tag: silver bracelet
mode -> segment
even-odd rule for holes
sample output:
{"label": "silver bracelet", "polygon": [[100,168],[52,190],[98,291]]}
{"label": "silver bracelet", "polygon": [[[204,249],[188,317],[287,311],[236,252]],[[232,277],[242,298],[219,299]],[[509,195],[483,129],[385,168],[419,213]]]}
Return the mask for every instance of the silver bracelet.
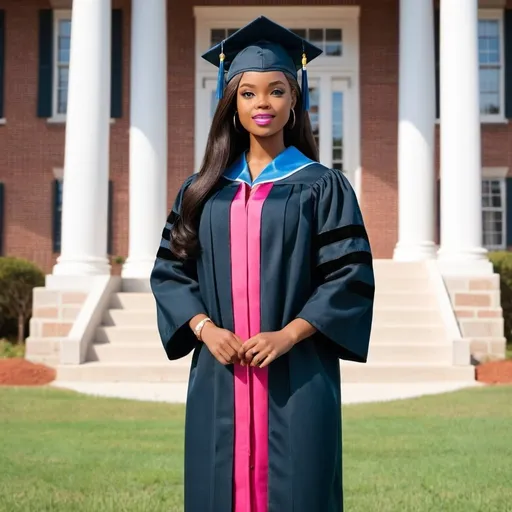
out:
{"label": "silver bracelet", "polygon": [[194,333],[196,337],[199,341],[202,341],[201,334],[202,330],[204,326],[207,322],[214,322],[208,317],[200,321],[194,329]]}

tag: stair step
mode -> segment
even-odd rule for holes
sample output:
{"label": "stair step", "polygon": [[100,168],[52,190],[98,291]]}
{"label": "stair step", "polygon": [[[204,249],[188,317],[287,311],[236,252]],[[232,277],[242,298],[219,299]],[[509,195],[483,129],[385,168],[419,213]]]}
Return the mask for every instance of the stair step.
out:
{"label": "stair step", "polygon": [[451,364],[453,357],[453,348],[451,344],[445,343],[411,343],[407,344],[401,343],[382,343],[370,345],[368,361],[371,363],[384,363],[388,364],[397,363],[424,363]]}
{"label": "stair step", "polygon": [[376,274],[375,278],[376,288],[376,294],[383,292],[387,293],[392,292],[398,292],[402,291],[414,293],[420,293],[432,290],[432,285],[428,277],[408,278],[400,276],[398,277],[393,277],[378,275]]}
{"label": "stair step", "polygon": [[374,260],[374,272],[377,278],[382,277],[413,278],[429,278],[429,273],[428,268],[424,262],[396,262],[392,260]]}
{"label": "stair step", "polygon": [[[57,379],[61,381],[129,382],[187,382],[189,373],[189,363],[185,364],[181,360],[159,364],[129,364],[125,363],[109,364],[96,362],[79,365],[62,365],[57,368]],[[341,368],[343,382],[363,382],[367,383],[378,382],[394,383],[448,381],[474,381],[474,366],[457,366],[426,364],[371,364],[343,363]]]}
{"label": "stair step", "polygon": [[427,308],[402,307],[400,308],[375,308],[373,319],[374,325],[384,325],[389,324],[409,326],[417,324],[442,324],[442,321],[440,313],[437,309]]}
{"label": "stair step", "polygon": [[400,307],[423,308],[431,308],[435,309],[437,306],[437,298],[433,293],[425,292],[417,292],[415,293],[406,291],[398,292],[381,291],[376,291],[375,299],[375,303],[374,307],[377,309],[382,309]]}
{"label": "stair step", "polygon": [[141,310],[139,309],[155,310],[155,300],[152,293],[139,293],[121,292],[112,294],[109,307],[113,309],[134,309]]}
{"label": "stair step", "polygon": [[[416,343],[412,344],[396,343],[383,343],[370,345],[369,359],[370,363],[440,363],[451,364],[453,353],[452,345],[445,343]],[[99,361],[103,363],[153,363],[157,364],[167,362],[167,357],[162,344],[141,344],[129,343],[107,344],[95,344],[90,347],[88,355],[88,361]],[[187,359],[192,358],[188,355]]]}
{"label": "stair step", "polygon": [[136,343],[161,344],[161,342],[156,323],[151,326],[132,326],[128,327],[108,326],[101,326],[97,328],[95,340],[96,343],[110,343],[114,344],[121,343]]}
{"label": "stair step", "polygon": [[106,326],[135,326],[139,327],[146,326],[156,326],[157,319],[155,307],[153,310],[147,309],[148,310],[140,309],[110,309],[104,312],[103,319],[103,324]]}
{"label": "stair step", "polygon": [[401,343],[405,344],[428,343],[440,343],[452,340],[446,340],[446,334],[443,325],[439,323],[431,324],[417,324],[413,326],[403,325],[383,325],[379,324],[374,321],[372,328],[370,346],[385,343]]}

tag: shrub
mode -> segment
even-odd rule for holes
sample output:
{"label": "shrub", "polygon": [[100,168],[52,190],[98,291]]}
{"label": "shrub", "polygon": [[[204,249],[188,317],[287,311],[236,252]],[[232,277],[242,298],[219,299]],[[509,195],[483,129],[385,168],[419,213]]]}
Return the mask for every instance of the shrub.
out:
{"label": "shrub", "polygon": [[8,340],[4,339],[0,339],[0,359],[5,358],[24,358],[25,352],[25,344],[13,343]]}
{"label": "shrub", "polygon": [[494,267],[494,271],[500,275],[501,304],[503,311],[505,330],[505,335],[508,344],[512,344],[512,252],[504,251],[490,253],[490,260]]}
{"label": "shrub", "polygon": [[12,318],[17,320],[18,328],[18,342],[24,342],[25,325],[32,313],[32,293],[34,287],[44,286],[45,278],[44,274],[36,265],[29,261],[20,258],[8,257],[0,257],[0,307],[3,316],[7,319]]}

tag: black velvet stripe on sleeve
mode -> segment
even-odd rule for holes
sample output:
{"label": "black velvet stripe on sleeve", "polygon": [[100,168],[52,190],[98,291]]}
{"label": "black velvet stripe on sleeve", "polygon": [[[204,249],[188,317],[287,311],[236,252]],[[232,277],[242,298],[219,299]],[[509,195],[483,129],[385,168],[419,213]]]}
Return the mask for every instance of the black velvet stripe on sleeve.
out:
{"label": "black velvet stripe on sleeve", "polygon": [[356,280],[358,281],[350,281],[347,285],[348,290],[369,300],[373,300],[375,293],[375,287],[369,284],[362,281]]}
{"label": "black velvet stripe on sleeve", "polygon": [[165,227],[162,233],[162,238],[167,241],[170,241],[170,229],[166,228]]}
{"label": "black velvet stripe on sleeve", "polygon": [[171,261],[175,261],[179,260],[177,258],[172,252],[169,248],[160,246],[157,253],[157,258],[158,258]]}
{"label": "black velvet stripe on sleeve", "polygon": [[178,213],[177,215],[172,209],[167,219],[167,222],[170,224],[174,224],[176,221],[178,217]]}
{"label": "black velvet stripe on sleeve", "polygon": [[362,238],[369,242],[367,233],[364,225],[358,225],[352,224],[324,232],[317,235],[314,241],[316,251],[317,250],[327,245],[350,238]]}
{"label": "black velvet stripe on sleeve", "polygon": [[317,267],[317,269],[321,277],[325,280],[329,280],[328,276],[334,272],[348,265],[355,264],[360,264],[372,267],[372,253],[365,251],[358,251],[341,256],[341,257],[322,264]]}

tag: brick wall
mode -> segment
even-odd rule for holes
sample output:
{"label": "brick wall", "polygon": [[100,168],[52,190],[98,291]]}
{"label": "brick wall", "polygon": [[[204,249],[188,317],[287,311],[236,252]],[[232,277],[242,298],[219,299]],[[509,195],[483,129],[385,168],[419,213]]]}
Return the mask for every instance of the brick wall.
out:
{"label": "brick wall", "polygon": [[[65,125],[50,124],[36,117],[38,59],[38,9],[51,7],[49,0],[2,0],[0,7],[6,9],[5,116],[8,124],[0,127],[0,181],[4,182],[7,215],[4,246],[7,254],[22,256],[35,261],[49,273],[57,257],[52,252],[51,234],[52,228],[51,208],[53,168],[63,166]],[[398,0],[260,0],[257,5],[360,5],[361,120],[362,206],[375,254],[379,258],[391,257],[397,234],[397,175],[398,65]],[[195,31],[192,2],[172,1],[168,16],[169,111],[168,196],[170,206],[182,181],[193,171],[194,143],[194,43]],[[113,231],[113,254],[126,256],[128,245],[128,143],[129,118],[130,0],[114,0],[114,7],[123,9],[124,64],[123,81],[123,117],[111,126],[111,178],[114,182]],[[512,125],[483,125],[483,163],[487,166],[512,166]],[[245,0],[204,0],[196,5],[256,5]]]}

